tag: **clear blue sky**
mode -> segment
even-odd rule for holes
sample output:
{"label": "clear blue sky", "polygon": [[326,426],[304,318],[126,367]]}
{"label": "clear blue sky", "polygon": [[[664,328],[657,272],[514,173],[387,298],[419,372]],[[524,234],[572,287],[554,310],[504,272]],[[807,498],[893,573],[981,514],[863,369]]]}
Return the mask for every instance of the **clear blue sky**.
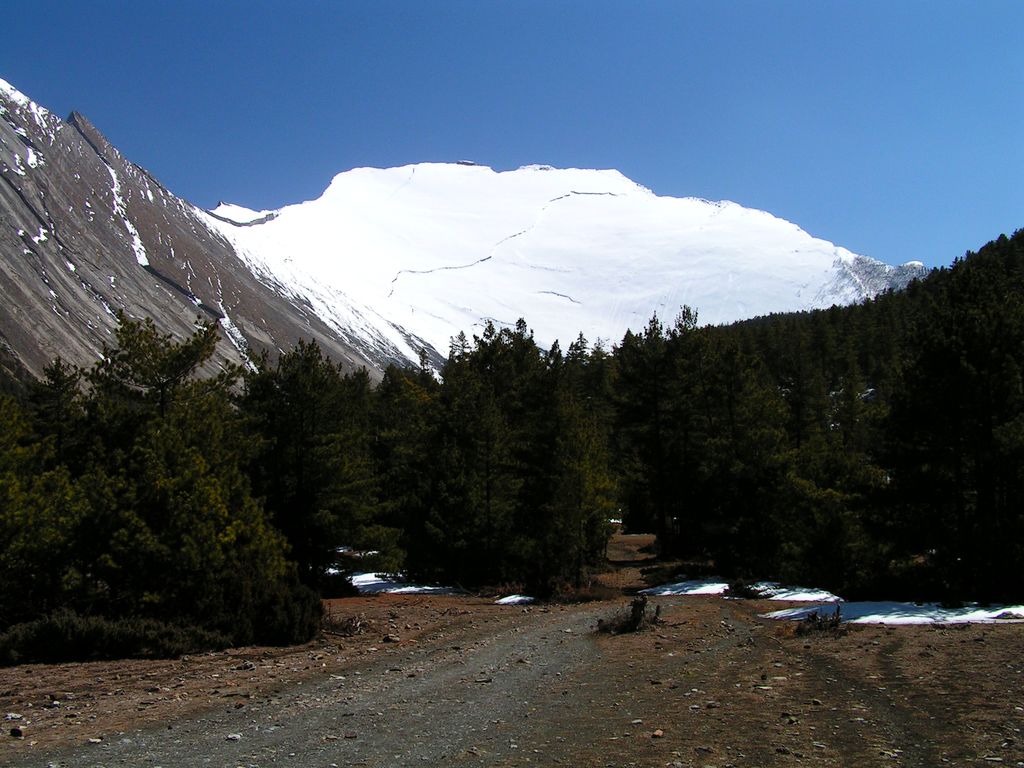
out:
{"label": "clear blue sky", "polygon": [[223,200],[266,209],[317,197],[335,173],[354,167],[468,159],[503,170],[528,163],[616,169],[660,194],[730,200],[771,212],[852,250],[895,263],[915,258],[939,266],[999,235],[1024,226],[1024,3],[1019,0],[905,1],[578,0],[373,0],[369,2],[163,0],[34,0],[5,7],[0,76],[63,117],[74,108],[88,116],[128,158],[147,168],[175,193],[207,208]]}

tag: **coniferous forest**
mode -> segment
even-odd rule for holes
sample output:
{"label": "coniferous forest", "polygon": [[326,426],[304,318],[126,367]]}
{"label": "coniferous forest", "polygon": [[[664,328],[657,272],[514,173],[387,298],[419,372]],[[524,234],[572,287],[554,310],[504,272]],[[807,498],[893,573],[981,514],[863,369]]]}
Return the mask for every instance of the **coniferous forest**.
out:
{"label": "coniferous forest", "polygon": [[701,327],[697,309],[685,307],[610,345],[578,338],[566,347],[539,348],[525,323],[453,339],[443,370],[391,368],[375,384],[365,372],[344,374],[313,342],[213,377],[198,374],[214,350],[216,326],[200,324],[189,340],[160,335],[152,322],[123,319],[115,341],[95,365],[81,370],[56,359],[39,382],[3,376],[0,401],[0,660],[7,662],[107,655],[159,655],[227,644],[299,642],[312,636],[341,546],[369,553],[358,565],[471,588],[506,586],[546,596],[580,587],[601,562],[613,517],[633,532],[656,532],[661,552],[735,578],[775,579],[829,589],[849,598],[1024,601],[1024,232],[995,241],[907,288],[852,307],[765,317],[725,327]]}

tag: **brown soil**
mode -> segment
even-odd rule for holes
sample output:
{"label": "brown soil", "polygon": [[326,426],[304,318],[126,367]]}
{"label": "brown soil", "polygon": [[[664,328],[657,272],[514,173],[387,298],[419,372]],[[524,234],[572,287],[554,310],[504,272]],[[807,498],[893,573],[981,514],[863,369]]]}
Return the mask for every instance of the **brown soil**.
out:
{"label": "brown soil", "polygon": [[[244,648],[171,660],[24,666],[0,670],[0,714],[11,713],[0,746],[0,765],[134,766],[397,765],[748,766],[923,766],[989,764],[1024,765],[1024,669],[1022,625],[911,627],[850,626],[844,632],[799,635],[794,624],[764,620],[758,615],[781,604],[702,597],[656,597],[663,623],[639,633],[611,635],[594,632],[597,621],[628,610],[629,597],[579,604],[522,607],[493,605],[488,598],[381,596],[330,601],[328,610],[336,620],[361,620],[362,632],[350,637],[327,633],[313,643],[290,649]],[[601,577],[607,588],[634,590],[646,556],[641,537],[616,537],[608,550],[617,567]]]}

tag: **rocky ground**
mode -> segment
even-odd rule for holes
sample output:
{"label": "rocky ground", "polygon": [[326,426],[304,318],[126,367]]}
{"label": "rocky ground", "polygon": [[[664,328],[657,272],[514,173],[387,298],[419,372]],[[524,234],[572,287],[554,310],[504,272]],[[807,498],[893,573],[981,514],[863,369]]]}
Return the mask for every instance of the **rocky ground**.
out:
{"label": "rocky ground", "polygon": [[[658,597],[662,622],[648,631],[617,635],[595,632],[596,625],[628,610],[628,596],[571,605],[495,606],[489,598],[385,595],[334,601],[328,606],[334,631],[301,648],[243,648],[173,660],[25,666],[0,670],[0,709],[7,717],[0,764],[15,766],[526,766],[912,766],[1024,764],[1024,659],[1021,654],[1024,626],[1018,624],[933,627],[852,626],[842,633],[797,634],[795,625],[759,618],[778,603],[699,597]],[[604,577],[607,587],[629,590],[638,584],[639,538],[621,537],[609,551],[619,566]]]}

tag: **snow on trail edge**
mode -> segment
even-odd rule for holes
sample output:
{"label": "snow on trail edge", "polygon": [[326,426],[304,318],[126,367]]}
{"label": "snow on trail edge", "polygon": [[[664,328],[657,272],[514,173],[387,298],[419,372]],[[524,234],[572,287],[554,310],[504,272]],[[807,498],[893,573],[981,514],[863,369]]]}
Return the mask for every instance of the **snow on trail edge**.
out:
{"label": "snow on trail edge", "polygon": [[[975,604],[957,608],[946,608],[934,603],[919,604],[884,601],[872,602],[839,602],[842,621],[850,623],[877,624],[943,624],[1024,622],[1024,606],[994,606],[980,607]],[[763,618],[783,620],[803,620],[819,610],[823,616],[831,615],[836,603],[789,608],[762,614]]]}
{"label": "snow on trail edge", "polygon": [[[776,582],[759,582],[751,585],[753,589],[759,591],[765,599],[798,602],[841,602],[841,598],[825,590],[796,587],[785,587]],[[724,595],[728,590],[728,583],[717,579],[700,579],[696,580],[687,580],[641,590],[641,594],[656,596],[704,595]]]}
{"label": "snow on trail edge", "polygon": [[[851,623],[878,624],[943,624],[1024,622],[1024,605],[981,606],[972,603],[960,608],[947,608],[935,603],[912,603],[889,601],[848,602],[825,590],[783,586],[775,582],[759,582],[750,586],[762,593],[767,600],[812,603],[808,605],[783,609],[762,614],[762,618],[800,621],[815,613],[830,616],[838,604],[842,621]],[[641,594],[653,596],[725,596],[728,590],[728,583],[717,579],[698,579],[682,581],[641,590]]]}
{"label": "snow on trail edge", "polygon": [[410,584],[399,577],[378,573],[355,573],[350,578],[351,584],[362,594],[419,594],[442,595],[454,595],[465,594],[462,590],[453,587],[420,585]]}

